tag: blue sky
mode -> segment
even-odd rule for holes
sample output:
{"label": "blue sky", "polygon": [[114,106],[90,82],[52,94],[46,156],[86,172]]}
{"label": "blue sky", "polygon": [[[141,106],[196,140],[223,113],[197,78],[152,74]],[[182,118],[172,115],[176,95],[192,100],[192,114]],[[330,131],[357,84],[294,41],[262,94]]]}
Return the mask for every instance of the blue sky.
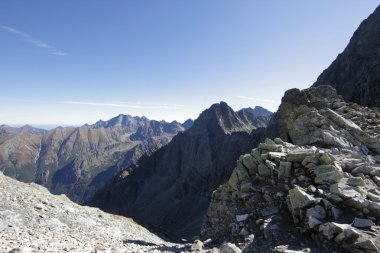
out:
{"label": "blue sky", "polygon": [[379,5],[377,0],[327,0],[315,1],[293,0],[286,1],[179,0],[71,0],[59,1],[37,0],[0,0],[0,124],[47,124],[78,125],[108,119],[119,114],[145,115],[149,118],[182,121],[190,117],[195,119],[200,112],[215,102],[225,101],[235,109],[260,105],[272,110],[276,110],[285,91],[291,87],[305,88],[311,85],[322,71],[328,66],[345,47],[356,28]]}

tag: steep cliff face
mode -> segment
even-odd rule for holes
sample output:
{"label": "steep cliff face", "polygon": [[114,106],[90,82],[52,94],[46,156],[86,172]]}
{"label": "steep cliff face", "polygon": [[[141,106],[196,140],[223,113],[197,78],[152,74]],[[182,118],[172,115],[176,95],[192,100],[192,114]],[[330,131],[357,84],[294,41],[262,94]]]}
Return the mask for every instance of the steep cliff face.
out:
{"label": "steep cliff face", "polygon": [[127,167],[138,159],[144,154],[149,154],[169,142],[173,136],[184,129],[181,124],[174,122],[169,123],[150,120],[144,117],[134,117],[127,115],[120,115],[108,121],[100,121],[92,125],[86,125],[77,128],[69,127],[59,127],[49,131],[40,131],[27,126],[21,129],[15,129],[4,127],[0,139],[0,165],[5,174],[26,182],[35,182],[45,186],[54,193],[59,194],[64,193],[77,202],[82,202],[88,199],[114,175],[122,168]]}
{"label": "steep cliff face", "polygon": [[345,102],[331,86],[320,86],[303,90],[293,89],[286,92],[275,118],[271,123],[271,132],[282,138],[268,139],[250,152],[240,157],[228,182],[213,192],[210,206],[202,227],[201,236],[204,240],[211,238],[215,242],[232,241],[243,244],[246,252],[283,252],[275,248],[287,244],[291,250],[300,250],[306,247],[311,248],[312,252],[380,252],[380,156],[380,110],[376,108],[368,108],[352,103]]}
{"label": "steep cliff face", "polygon": [[[108,211],[133,217],[145,225],[179,238],[190,238],[199,234],[201,222],[209,204],[211,192],[228,179],[235,161],[240,153],[246,151],[255,146],[263,130],[256,130],[255,123],[246,118],[241,117],[225,103],[221,102],[220,104],[215,104],[201,114],[190,129],[177,135],[169,144],[158,150],[149,157],[144,157],[134,166],[123,172],[116,177],[102,190],[94,197],[91,204]],[[270,117],[261,120],[267,123]]]}
{"label": "steep cliff face", "polygon": [[367,19],[363,21],[355,32],[349,43],[345,49],[336,59],[318,78],[313,86],[326,85],[331,85],[336,88],[339,94],[343,95],[344,99],[349,102],[354,102],[366,106],[375,107],[380,107],[380,6]]}

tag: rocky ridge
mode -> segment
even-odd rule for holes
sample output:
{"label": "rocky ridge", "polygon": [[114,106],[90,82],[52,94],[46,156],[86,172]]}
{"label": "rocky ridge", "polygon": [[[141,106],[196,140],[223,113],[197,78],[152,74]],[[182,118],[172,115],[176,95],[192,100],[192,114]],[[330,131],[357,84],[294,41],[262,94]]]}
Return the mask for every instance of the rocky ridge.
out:
{"label": "rocky ridge", "polygon": [[107,211],[132,217],[140,223],[157,231],[163,232],[173,239],[191,238],[198,235],[203,218],[209,204],[211,192],[228,179],[232,171],[233,165],[240,154],[247,151],[256,146],[264,130],[260,127],[268,125],[270,117],[247,117],[241,116],[239,112],[234,112],[225,102],[213,105],[201,114],[190,129],[175,136],[169,144],[156,151],[150,156],[141,158],[138,162],[112,179],[109,184],[96,194],[90,204],[101,208]]}
{"label": "rocky ridge", "polygon": [[34,182],[46,186],[52,193],[59,194],[63,193],[73,200],[80,203],[88,199],[114,175],[120,170],[135,162],[144,154],[150,154],[157,149],[166,144],[179,132],[186,130],[180,123],[149,120],[144,117],[134,117],[127,115],[120,115],[107,121],[99,121],[93,125],[86,125],[77,128],[71,127],[59,127],[49,131],[44,131],[29,127],[17,128],[2,126],[0,133],[0,169],[5,174],[25,182]]}
{"label": "rocky ridge", "polygon": [[375,107],[380,107],[380,52],[379,48],[380,44],[380,7],[377,8],[367,19],[363,21],[353,35],[349,43],[342,53],[338,55],[336,59],[318,78],[313,86],[330,85],[336,88],[339,94],[343,95],[346,101],[353,102],[366,106]]}
{"label": "rocky ridge", "polygon": [[251,152],[240,157],[229,181],[213,193],[210,206],[203,224],[201,235],[203,240],[211,238],[215,242],[222,242],[228,240],[239,243],[246,252],[287,252],[282,250],[302,250],[308,252],[332,251],[339,252],[380,252],[380,203],[379,108],[366,108],[353,103],[346,103],[330,85],[302,90],[293,89],[286,92],[279,110],[270,124],[268,135],[281,136],[273,140],[268,139]]}

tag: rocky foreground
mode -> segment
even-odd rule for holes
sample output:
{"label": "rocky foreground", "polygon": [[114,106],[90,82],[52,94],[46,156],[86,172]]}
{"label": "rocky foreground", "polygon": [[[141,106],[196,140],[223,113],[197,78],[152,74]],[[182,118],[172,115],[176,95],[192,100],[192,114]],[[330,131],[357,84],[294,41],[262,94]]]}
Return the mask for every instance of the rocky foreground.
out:
{"label": "rocky foreground", "polygon": [[7,177],[0,173],[0,252],[108,252],[184,252],[191,246],[168,243],[156,236],[130,219],[105,213],[95,208],[81,206],[72,202],[64,195],[51,195],[46,188],[35,184],[26,184]]}

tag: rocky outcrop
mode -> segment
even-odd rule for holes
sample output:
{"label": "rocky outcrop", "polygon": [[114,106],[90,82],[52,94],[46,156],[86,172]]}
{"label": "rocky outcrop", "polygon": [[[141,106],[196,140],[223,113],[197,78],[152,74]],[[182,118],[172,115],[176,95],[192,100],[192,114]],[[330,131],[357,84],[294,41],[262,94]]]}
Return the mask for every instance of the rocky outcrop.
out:
{"label": "rocky outcrop", "polygon": [[128,218],[104,213],[98,209],[80,206],[72,202],[63,195],[58,196],[50,194],[45,188],[35,184],[26,184],[4,176],[0,171],[0,252],[127,252],[185,252],[190,249],[190,245],[180,245],[167,242],[158,237]]}
{"label": "rocky outcrop", "polygon": [[345,49],[336,59],[318,78],[313,86],[326,85],[331,85],[336,88],[339,94],[343,95],[346,101],[358,103],[364,106],[375,107],[380,107],[380,22],[380,6],[367,19],[363,21],[353,35],[349,43]]}
{"label": "rocky outcrop", "polygon": [[44,131],[26,126],[20,129],[3,126],[0,136],[0,168],[5,174],[25,182],[35,182],[45,186],[52,192],[56,194],[63,193],[76,202],[82,202],[92,197],[94,193],[119,171],[137,161],[142,155],[151,153],[167,143],[179,132],[184,130],[183,126],[175,121],[170,123],[151,120],[144,117],[134,117],[127,115],[120,115],[108,121],[99,121],[93,125],[86,125],[77,128],[69,127],[59,127],[49,131]]}
{"label": "rocky outcrop", "polygon": [[315,145],[319,147],[355,149],[365,154],[380,154],[380,109],[376,108],[368,108],[360,106],[354,103],[346,103],[341,96],[337,94],[336,90],[330,86],[320,86],[303,90],[294,89],[288,90],[285,94],[276,116],[276,120],[272,122],[272,129],[275,124],[276,133],[272,134],[292,143],[298,145]]}
{"label": "rocky outcrop", "polygon": [[[335,148],[329,149],[312,146],[297,146],[278,139],[272,140],[268,139],[251,152],[240,157],[228,182],[217,189],[212,195],[212,199],[202,229],[201,236],[203,240],[210,239],[215,242],[232,241],[244,246],[245,252],[294,252],[290,250],[303,250],[315,252],[380,252],[380,160],[378,156],[367,155],[359,150],[344,148]],[[279,251],[280,245],[288,245],[290,251]]]}
{"label": "rocky outcrop", "polygon": [[[126,171],[122,172],[94,197],[91,204],[111,212],[126,215],[132,217],[143,224],[174,238],[191,238],[198,235],[204,214],[208,208],[211,192],[228,179],[232,171],[233,165],[240,154],[249,150],[257,144],[263,129],[257,129],[256,123],[257,118],[247,117],[242,117],[231,109],[225,102],[215,104],[201,114],[192,127],[174,137],[170,143],[155,152],[150,156],[144,157]],[[269,117],[265,118],[261,117],[260,124],[269,123]]]}

